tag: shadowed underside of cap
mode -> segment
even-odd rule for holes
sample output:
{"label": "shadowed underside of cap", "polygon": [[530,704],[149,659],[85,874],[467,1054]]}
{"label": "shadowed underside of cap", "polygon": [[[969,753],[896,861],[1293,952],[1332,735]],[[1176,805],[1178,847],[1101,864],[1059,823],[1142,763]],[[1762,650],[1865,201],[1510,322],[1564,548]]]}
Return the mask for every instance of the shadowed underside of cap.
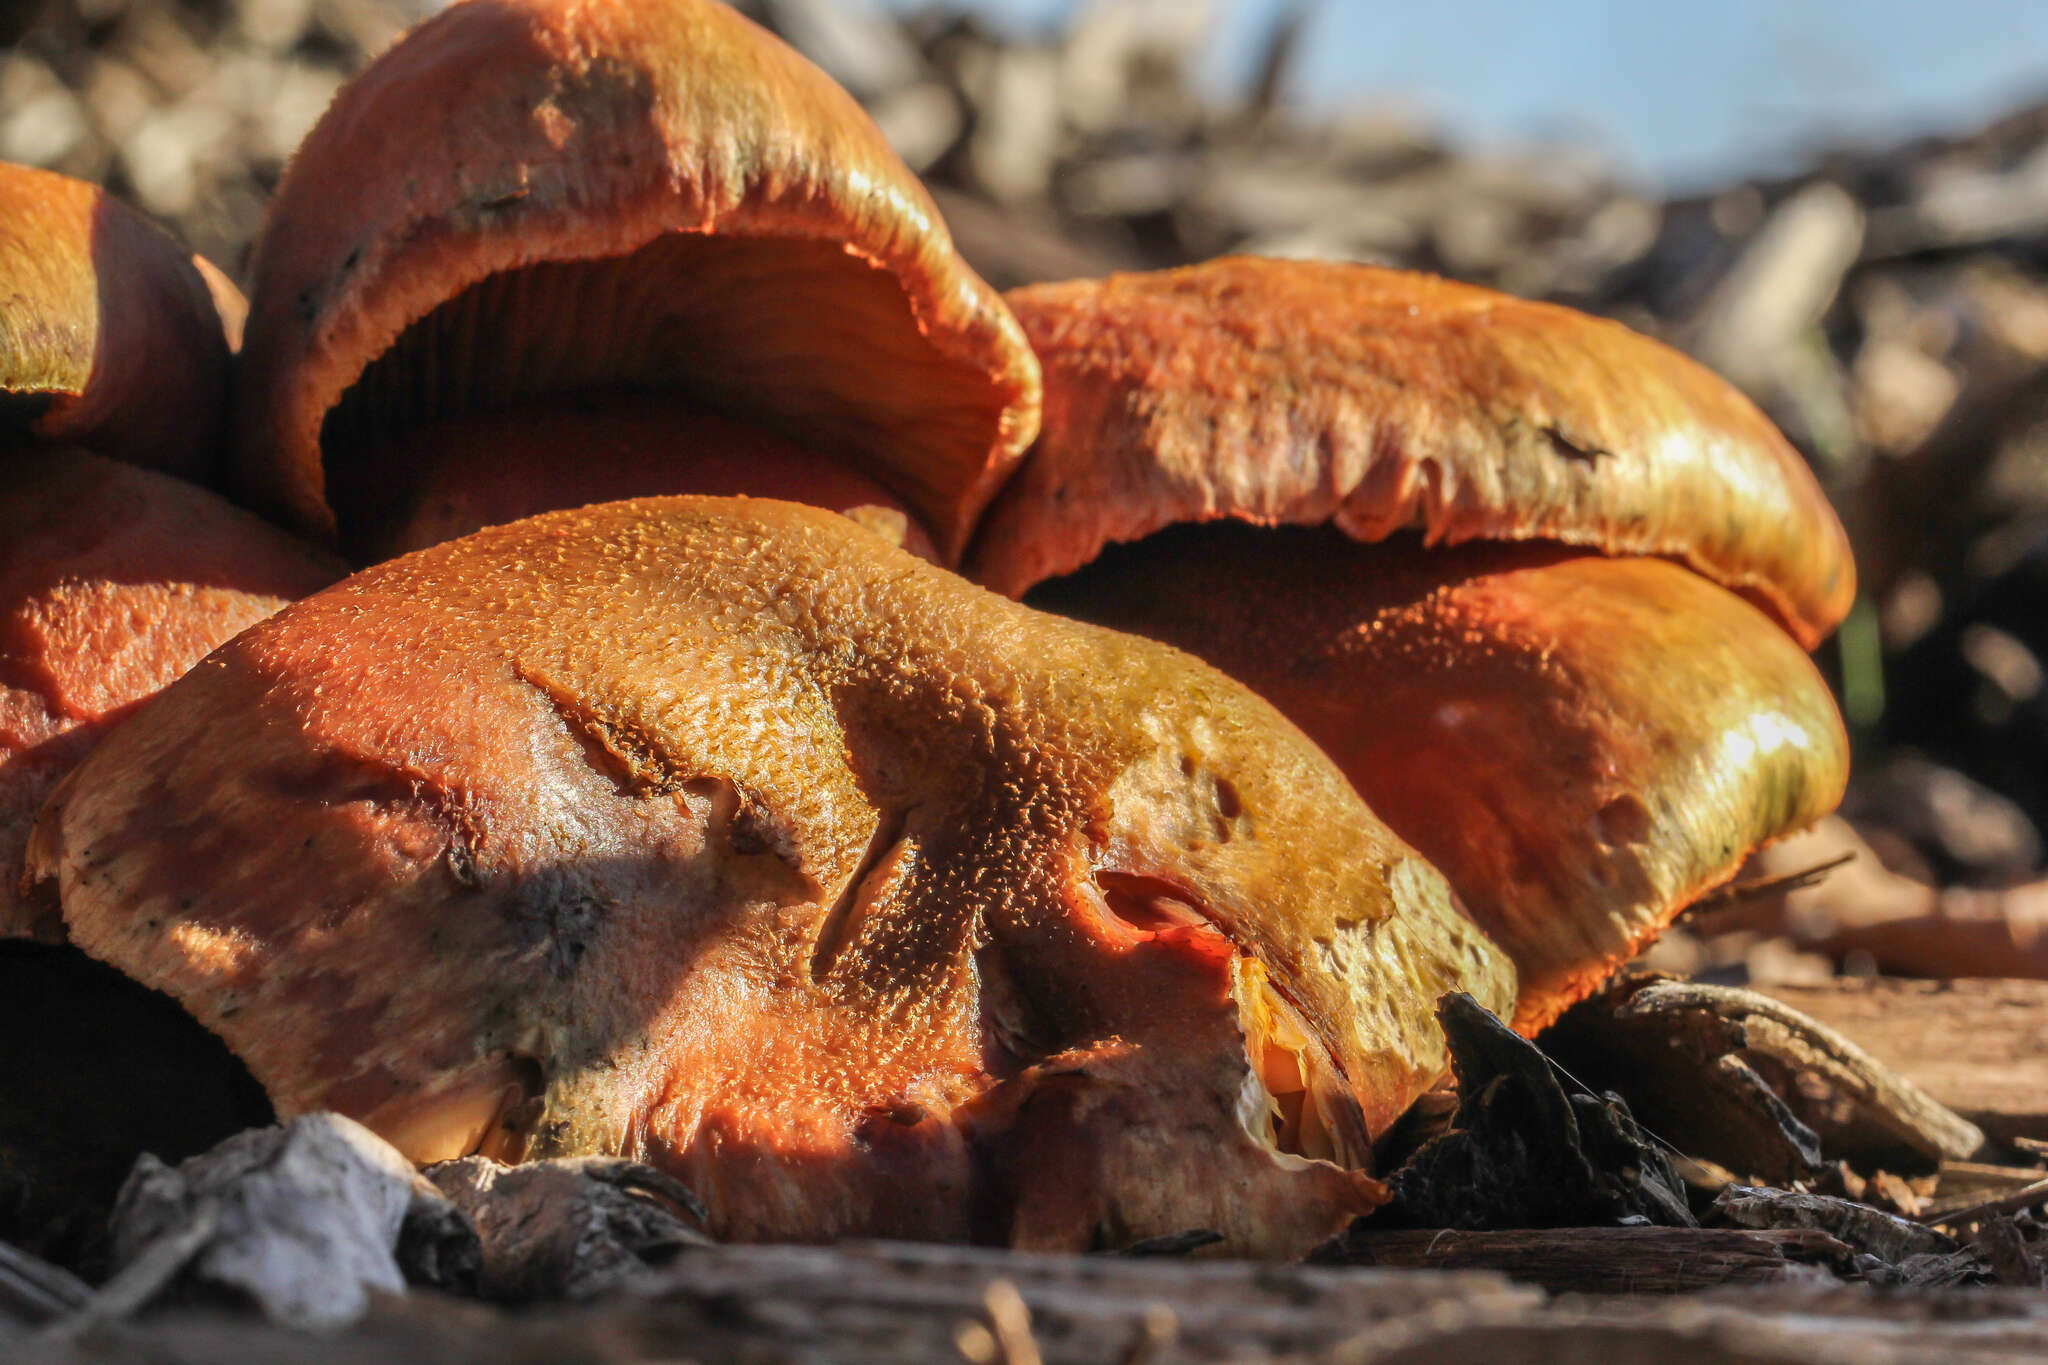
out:
{"label": "shadowed underside of cap", "polygon": [[1842,618],[1854,593],[1847,537],[1801,458],[1739,391],[1676,352],[1612,322],[1422,275],[1354,265],[1233,258],[1179,270],[1019,289],[1007,296],[1045,366],[1044,428],[1031,457],[991,509],[970,558],[973,576],[1010,596],[1089,562],[1106,544],[1139,539],[1170,524],[1230,518],[1266,524],[1334,524],[1361,541],[1418,528],[1431,543],[1538,539],[1676,560],[1768,607],[1809,649]]}
{"label": "shadowed underside of cap", "polygon": [[217,306],[240,306],[232,285],[179,248],[166,233],[86,182],[40,170],[0,163],[0,452],[25,440],[75,444],[127,462],[196,476],[215,461],[226,397],[228,348]]}
{"label": "shadowed underside of cap", "polygon": [[852,99],[786,46],[712,0],[465,0],[415,30],[344,89],[288,168],[256,258],[239,455],[242,477],[304,527],[331,534],[379,513],[378,490],[406,473],[378,461],[381,442],[422,421],[594,384],[667,390],[856,465],[914,507],[949,557],[1037,429],[1038,367],[1002,302],[959,258],[929,198]]}
{"label": "shadowed underside of cap", "polygon": [[222,642],[291,601],[334,581],[340,570],[321,555],[216,496],[173,478],[76,452],[54,451],[0,468],[0,935],[41,932],[17,891],[29,829],[46,795],[115,722]]}
{"label": "shadowed underside of cap", "polygon": [[1369,815],[1330,761],[1244,688],[1171,649],[1007,604],[815,509],[758,500],[653,499],[553,514],[476,534],[369,570],[246,633],[102,745],[46,809],[31,858],[56,883],[73,942],[179,1000],[233,1048],[287,1114],[328,1106],[363,1118],[416,1156],[614,1151],[657,1161],[700,1190],[724,1236],[806,1238],[878,1233],[1077,1248],[1208,1226],[1241,1252],[1298,1253],[1375,1201],[1368,1144],[1444,1066],[1430,1007],[1447,988],[1507,1008],[1513,974],[1461,915],[1439,875]]}
{"label": "shadowed underside of cap", "polygon": [[917,520],[882,486],[844,463],[707,411],[684,409],[668,396],[596,389],[513,410],[441,418],[394,439],[388,451],[414,472],[394,499],[382,534],[358,542],[372,563],[532,514],[534,507],[573,507],[634,497],[681,493],[781,498],[840,512],[925,559],[939,558]]}
{"label": "shadowed underside of cap", "polygon": [[1374,812],[1443,871],[1475,920],[1515,961],[1520,985],[1515,1022],[1531,1033],[1592,990],[1701,894],[1733,876],[1749,852],[1833,810],[1847,780],[1848,744],[1828,689],[1809,658],[1753,606],[1681,567],[1658,559],[1604,558],[1545,543],[1424,549],[1413,536],[1360,545],[1331,528],[1178,527],[1133,546],[1111,548],[1081,573],[1044,585],[1028,602],[1184,647],[1252,687],[1294,719],[1345,771]]}

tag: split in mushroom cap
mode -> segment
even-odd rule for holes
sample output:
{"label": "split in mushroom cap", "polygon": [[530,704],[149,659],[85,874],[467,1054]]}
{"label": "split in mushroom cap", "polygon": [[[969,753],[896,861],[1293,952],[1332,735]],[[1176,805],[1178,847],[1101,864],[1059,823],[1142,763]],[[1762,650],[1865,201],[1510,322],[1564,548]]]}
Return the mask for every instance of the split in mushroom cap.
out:
{"label": "split in mushroom cap", "polygon": [[172,478],[77,452],[45,451],[0,466],[0,934],[52,933],[38,908],[17,896],[24,850],[36,812],[55,785],[119,719],[237,632],[339,576],[327,558],[206,491]]}
{"label": "split in mushroom cap", "polygon": [[1075,1247],[1210,1226],[1241,1251],[1297,1254],[1377,1199],[1363,1166],[1368,1144],[1444,1066],[1432,1003],[1453,988],[1505,1009],[1514,989],[1507,963],[1459,913],[1440,875],[1369,815],[1332,764],[1264,701],[1176,650],[1008,604],[819,510],[775,501],[685,498],[609,504],[498,527],[373,568],[245,633],[103,744],[48,806],[31,853],[38,876],[56,880],[73,942],[180,1001],[242,1057],[285,1114],[328,1106],[361,1117],[413,1154],[619,1152],[655,1161],[695,1186],[725,1236],[818,1238],[864,1233]]}
{"label": "split in mushroom cap", "polygon": [[[1011,594],[1102,560],[1029,600],[1182,645],[1258,687],[1332,752],[1378,812],[1440,865],[1480,923],[1508,946],[1522,979],[1517,1023],[1532,1029],[1597,982],[1700,892],[1732,876],[1749,849],[1816,818],[1839,798],[1848,755],[1831,697],[1799,650],[1833,629],[1854,591],[1845,533],[1796,453],[1741,394],[1688,360],[1615,324],[1441,280],[1365,267],[1236,259],[1162,274],[1027,288],[1009,296],[1046,369],[1046,418],[1037,448],[992,509],[970,557],[977,577]],[[1418,530],[1385,547],[1301,532],[1263,548],[1254,535],[1173,525],[1214,520],[1333,527],[1360,542]],[[1461,556],[1424,546],[1490,541]],[[1603,564],[1565,546],[1627,557]],[[1770,611],[1789,638],[1732,593]]]}
{"label": "split in mushroom cap", "polygon": [[780,42],[713,0],[464,0],[415,30],[345,88],[289,166],[256,254],[238,465],[253,490],[304,528],[350,541],[389,512],[380,503],[408,474],[381,449],[388,437],[435,417],[513,405],[550,392],[624,384],[674,393],[851,463],[898,493],[949,557],[1037,430],[1038,366],[1001,301],[958,257],[930,199],[850,96]]}
{"label": "split in mushroom cap", "polygon": [[240,297],[219,272],[180,249],[167,234],[90,184],[50,172],[0,163],[0,454],[25,441],[68,442],[120,460],[192,476],[203,475],[215,461],[226,399],[229,350],[220,309],[239,327]]}

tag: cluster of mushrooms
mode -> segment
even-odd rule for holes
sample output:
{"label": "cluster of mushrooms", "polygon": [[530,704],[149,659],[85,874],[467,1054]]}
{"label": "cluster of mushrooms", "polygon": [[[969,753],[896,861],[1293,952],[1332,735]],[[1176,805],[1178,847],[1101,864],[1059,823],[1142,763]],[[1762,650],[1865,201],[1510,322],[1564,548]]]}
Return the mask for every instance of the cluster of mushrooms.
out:
{"label": "cluster of mushrooms", "polygon": [[1726,383],[1621,326],[1447,282],[1361,266],[1249,259],[996,294],[957,256],[929,198],[850,97],[788,48],[713,0],[463,0],[417,28],[344,89],[289,166],[253,264],[247,312],[230,284],[88,185],[16,168],[0,189],[0,933],[68,944],[169,996],[235,1054],[282,1114],[339,1110],[416,1160],[623,1153],[687,1182],[729,1239],[897,1236],[1073,1250],[1215,1228],[1233,1253],[1299,1255],[1383,1201],[1373,1146],[1447,1065],[1434,1004],[1459,990],[1532,1032],[1593,988],[1759,846],[1831,810],[1846,778],[1846,738],[1808,651],[1840,621],[1854,589],[1845,535],[1795,451]]}

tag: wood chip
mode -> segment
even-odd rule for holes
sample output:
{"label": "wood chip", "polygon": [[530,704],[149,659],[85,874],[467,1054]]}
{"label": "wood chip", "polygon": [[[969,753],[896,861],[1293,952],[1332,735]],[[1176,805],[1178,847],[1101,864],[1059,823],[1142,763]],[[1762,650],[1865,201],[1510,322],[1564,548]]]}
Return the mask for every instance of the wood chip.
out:
{"label": "wood chip", "polygon": [[1829,1278],[1819,1267],[1848,1264],[1852,1248],[1822,1229],[1804,1228],[1766,1230],[1632,1227],[1491,1231],[1477,1232],[1442,1229],[1373,1230],[1366,1224],[1350,1233],[1328,1259],[1351,1265],[1451,1270],[1494,1270],[1551,1292],[1658,1294],[1686,1292],[1723,1285]]}
{"label": "wood chip", "polygon": [[431,1167],[426,1177],[473,1223],[481,1242],[482,1260],[478,1291],[497,1302],[516,1303],[592,1299],[623,1285],[687,1248],[711,1245],[695,1224],[703,1218],[702,1207],[687,1189],[659,1171],[620,1158],[598,1157],[550,1160],[509,1167],[483,1157],[472,1157]]}
{"label": "wood chip", "polygon": [[1882,979],[1843,979],[1812,986],[1772,985],[1758,990],[1854,1039],[1863,1050],[2002,1143],[2021,1136],[2048,1140],[2048,983],[2025,981],[1917,981]]}

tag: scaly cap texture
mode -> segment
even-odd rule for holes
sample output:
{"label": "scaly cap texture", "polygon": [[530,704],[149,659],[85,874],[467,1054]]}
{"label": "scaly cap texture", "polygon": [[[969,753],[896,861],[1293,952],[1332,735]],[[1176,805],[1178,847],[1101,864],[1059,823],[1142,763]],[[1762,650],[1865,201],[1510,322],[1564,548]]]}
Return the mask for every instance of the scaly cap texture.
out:
{"label": "scaly cap texture", "polygon": [[1506,1009],[1513,973],[1460,913],[1439,875],[1370,816],[1333,765],[1265,702],[1177,650],[1008,604],[818,509],[750,498],[610,503],[498,527],[367,570],[242,635],[103,744],[47,807],[32,854],[37,875],[56,880],[73,942],[178,1000],[240,1055],[286,1115],[326,1107],[361,1118],[415,1156],[621,1152],[667,1167],[703,1195],[723,1236],[790,1239],[879,1234],[1079,1248],[1204,1226],[1247,1253],[1299,1254],[1376,1201],[1368,1145],[1444,1067],[1433,1002],[1454,988]]}

